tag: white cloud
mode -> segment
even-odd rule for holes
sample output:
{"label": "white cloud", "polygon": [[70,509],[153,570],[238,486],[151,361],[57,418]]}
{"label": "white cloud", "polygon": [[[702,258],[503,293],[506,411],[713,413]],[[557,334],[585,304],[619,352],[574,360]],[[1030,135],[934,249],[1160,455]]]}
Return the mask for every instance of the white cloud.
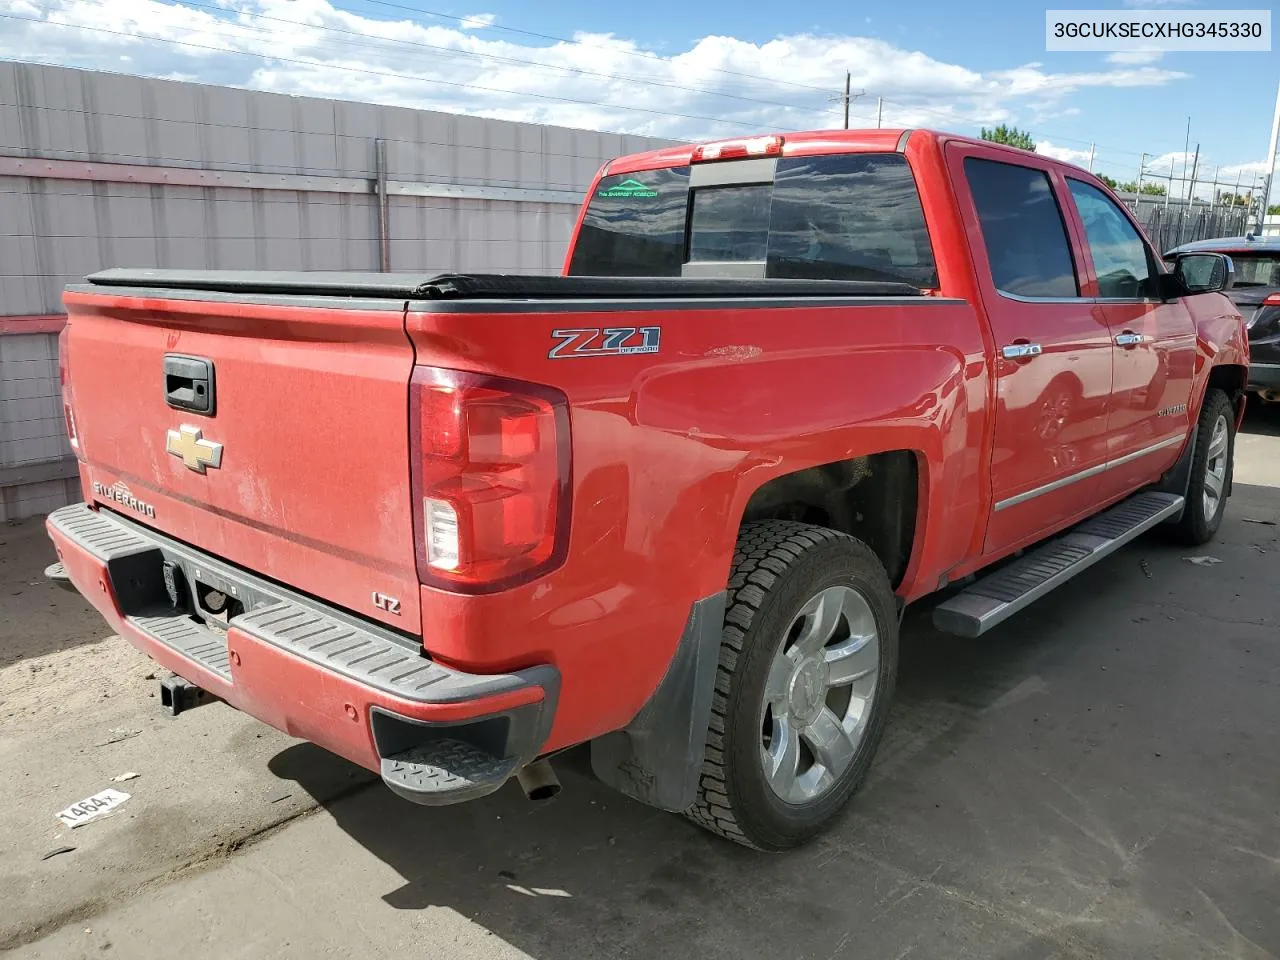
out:
{"label": "white cloud", "polygon": [[1190,152],[1176,151],[1149,158],[1145,168],[1148,176],[1167,177],[1172,169],[1175,178],[1182,176],[1184,168],[1189,171],[1195,159],[1194,151]]}
{"label": "white cloud", "polygon": [[1269,173],[1270,166],[1264,159],[1250,162],[1223,165],[1216,170],[1218,179],[1229,179],[1233,181],[1240,174],[1242,184],[1250,184],[1255,176],[1261,181]]}
{"label": "white cloud", "polygon": [[1164,51],[1154,50],[1135,50],[1133,51],[1119,51],[1109,54],[1105,59],[1110,63],[1122,65],[1143,65],[1158,62],[1164,55]]}
{"label": "white cloud", "polygon": [[1046,140],[1039,140],[1036,144],[1036,152],[1058,160],[1082,166],[1087,167],[1090,157],[1090,150],[1086,147],[1082,149],[1061,146]]}
{"label": "white cloud", "polygon": [[709,35],[670,55],[658,56],[631,39],[611,34],[578,34],[572,42],[545,42],[504,31],[488,13],[451,20],[381,20],[335,7],[330,0],[203,0],[187,3],[156,0],[44,0],[38,9],[28,0],[0,0],[0,12],[27,19],[7,19],[0,49],[3,57],[118,70],[121,56],[132,56],[130,71],[151,76],[192,76],[204,81],[295,94],[361,100],[587,128],[693,139],[751,130],[826,128],[839,123],[840,106],[829,102],[847,68],[853,70],[852,87],[869,91],[851,110],[853,124],[875,124],[875,96],[884,96],[884,124],[966,129],[1068,114],[1064,100],[1084,88],[1162,87],[1187,75],[1134,63],[1089,72],[1054,72],[1038,62],[983,72],[870,37],[794,34],[756,43],[725,35]]}
{"label": "white cloud", "polygon": [[1194,170],[1196,177],[1195,193],[1197,197],[1207,198],[1213,194],[1213,182],[1217,180],[1219,192],[1234,190],[1238,177],[1241,194],[1246,194],[1255,183],[1260,187],[1268,170],[1268,164],[1263,160],[1238,163],[1219,164],[1212,156],[1202,153],[1197,161],[1194,151],[1189,152],[1175,151],[1149,159],[1145,168],[1145,179],[1168,182],[1171,171],[1173,175],[1171,197],[1185,197],[1189,185],[1186,180]]}

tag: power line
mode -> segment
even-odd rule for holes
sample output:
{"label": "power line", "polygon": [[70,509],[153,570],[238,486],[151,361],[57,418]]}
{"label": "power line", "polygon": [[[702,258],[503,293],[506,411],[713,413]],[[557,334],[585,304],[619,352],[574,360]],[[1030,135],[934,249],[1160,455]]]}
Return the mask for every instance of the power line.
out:
{"label": "power line", "polygon": [[[907,110],[940,117],[952,122],[959,120],[972,124],[983,122],[970,117],[960,116],[930,108],[911,104],[885,97],[883,99],[886,104],[893,104]],[[1056,134],[1052,131],[1041,130],[1038,135],[1069,143],[1076,143],[1087,146],[1096,142]],[[1139,152],[1110,146],[1103,144],[1097,144],[1098,149],[1104,149],[1108,152],[1134,156],[1140,156]]]}
{"label": "power line", "polygon": [[[585,106],[592,106],[667,117],[705,121],[755,129],[761,124],[642,107],[498,88],[438,79],[218,47],[167,38],[115,31],[100,27],[64,23],[0,13],[0,18],[90,31],[262,59],[487,92]],[[466,50],[389,37],[373,37],[337,27],[323,26],[245,11],[233,11],[243,16],[357,38],[355,42],[326,37],[323,42],[373,49],[378,44],[410,46],[458,56],[682,91],[702,95],[719,97],[826,117],[831,110],[669,83],[659,80],[631,77]],[[488,28],[589,48],[604,49],[670,65],[670,60],[648,52],[627,51],[517,28],[488,23]],[[948,122],[979,123],[975,118],[881,97],[882,101],[909,111],[941,117]],[[470,24],[484,22],[471,17],[461,17],[383,0],[365,0],[379,6]],[[826,88],[712,67],[711,72],[828,93]],[[270,35],[272,31],[215,16],[219,27]],[[224,14],[228,9],[192,0],[184,0],[174,6],[196,7]],[[1042,135],[1064,142],[1087,143],[1091,142],[1044,131]],[[1099,144],[1107,152],[1138,156],[1137,152]],[[1095,161],[1096,165],[1121,166],[1111,161]],[[870,117],[856,117],[869,123]],[[350,13],[335,6],[334,11]]]}
{"label": "power line", "polygon": [[[356,38],[358,42],[351,45],[373,48],[383,44],[424,49],[457,57],[465,57],[495,62],[669,89],[821,115],[827,113],[825,109],[671,83],[660,80],[599,72],[581,68],[460,49],[399,38],[379,37],[337,27],[319,25],[240,10],[234,10],[193,0],[182,0],[177,6],[205,9],[220,14],[232,13],[261,20],[301,27],[326,33],[335,33]],[[257,29],[220,16],[215,18],[219,24],[244,29]]]}
{"label": "power line", "polygon": [[163,37],[114,30],[88,25],[60,23],[0,12],[0,19],[19,21],[163,43],[226,54],[367,75],[513,96],[532,98],[582,106],[590,106],[641,113],[664,117],[671,117],[732,125],[758,130],[759,124],[708,116],[687,114],[622,104],[618,104],[521,91],[515,91],[435,78],[423,77],[295,58],[281,57],[274,54],[237,50]]}
{"label": "power line", "polygon": [[[463,17],[393,2],[389,0],[364,0],[370,4],[472,25],[483,24],[485,29],[499,30],[514,34],[596,49],[606,49],[613,52],[666,63],[671,63],[668,59],[647,51],[627,51],[581,41],[480,20],[473,17]],[[832,89],[775,78],[764,78],[758,75],[712,67],[709,71],[758,81],[767,79],[771,83],[787,85],[831,95]],[[905,108],[945,118],[950,122],[955,122],[956,116],[939,111],[910,105],[887,98],[882,98],[885,103],[892,103]],[[1046,131],[1045,136],[1068,142],[1088,144],[1092,141],[1055,135]],[[1099,145],[1111,152],[1139,156],[1139,152]],[[959,118],[969,123],[980,122],[969,118]]]}
{"label": "power line", "polygon": [[[486,24],[485,28],[567,44],[601,50],[607,50],[612,53],[669,63],[668,59],[647,51],[621,50],[611,47],[503,25],[496,23]],[[830,88],[817,86],[720,68],[707,68],[709,72],[719,73],[760,82],[764,81],[829,94],[833,92]],[[472,17],[463,17],[396,3],[386,0],[365,0],[365,2],[379,6],[470,24],[483,23]]]}
{"label": "power line", "polygon": [[[473,17],[458,16],[393,2],[389,0],[364,0],[373,5],[449,20],[463,24],[484,23],[486,29],[499,30],[514,34],[596,49],[606,49],[614,52],[669,64],[671,60],[646,51],[627,51],[529,30],[481,21]],[[732,76],[796,87],[832,95],[831,89],[785,80],[717,68],[712,68],[710,72],[721,73]],[[944,118],[951,122],[958,120],[972,124],[982,122],[972,118],[955,115],[882,97],[884,103],[892,103],[903,108]],[[1092,142],[1046,132],[1045,136],[1068,142],[1087,144]],[[1111,152],[1140,156],[1138,152],[1099,145]],[[857,118],[870,121],[869,117]]]}

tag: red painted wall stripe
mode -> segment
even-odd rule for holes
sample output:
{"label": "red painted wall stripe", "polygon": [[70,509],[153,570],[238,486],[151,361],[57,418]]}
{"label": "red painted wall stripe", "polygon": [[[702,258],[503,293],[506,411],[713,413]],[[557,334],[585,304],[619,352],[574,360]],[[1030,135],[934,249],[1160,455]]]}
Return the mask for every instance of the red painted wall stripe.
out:
{"label": "red painted wall stripe", "polygon": [[31,316],[0,316],[0,335],[11,334],[35,334],[60,333],[66,322],[66,315],[35,315]]}

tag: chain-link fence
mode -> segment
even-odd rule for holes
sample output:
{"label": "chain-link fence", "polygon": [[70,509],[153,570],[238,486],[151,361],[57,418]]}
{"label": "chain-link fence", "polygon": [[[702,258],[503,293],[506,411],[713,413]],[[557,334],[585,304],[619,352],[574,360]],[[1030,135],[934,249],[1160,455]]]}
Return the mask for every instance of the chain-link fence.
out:
{"label": "chain-link fence", "polygon": [[1203,204],[1189,205],[1184,202],[1174,202],[1167,206],[1155,200],[1138,203],[1127,199],[1127,204],[1134,212],[1146,233],[1161,254],[1187,242],[1212,238],[1244,235],[1252,226],[1252,218],[1248,209],[1242,206],[1232,209],[1228,206]]}

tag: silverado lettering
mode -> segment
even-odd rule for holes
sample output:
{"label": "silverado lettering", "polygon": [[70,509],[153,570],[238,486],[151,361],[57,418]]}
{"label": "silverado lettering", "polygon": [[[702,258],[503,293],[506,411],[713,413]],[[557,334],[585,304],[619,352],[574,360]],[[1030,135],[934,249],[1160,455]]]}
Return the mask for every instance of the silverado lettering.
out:
{"label": "silverado lettering", "polygon": [[92,491],[94,495],[102,499],[115,502],[139,513],[151,519],[155,518],[155,507],[135,497],[123,483],[119,482],[109,487],[95,480],[92,484]]}
{"label": "silverado lettering", "polygon": [[[1187,544],[1212,539],[1231,495],[1234,441],[1249,377],[1244,321],[1228,298],[1233,265],[1218,252],[1185,251],[1165,266],[1123,205],[1088,171],[1026,151],[931,131],[855,129],[681,145],[611,161],[590,185],[561,277],[377,277],[108,270],[66,290],[65,398],[88,502],[54,512],[47,522],[67,577],[130,642],[220,700],[380,773],[389,789],[424,805],[483,797],[514,777],[532,798],[559,789],[547,757],[588,742],[594,773],[619,791],[757,849],[789,848],[821,832],[863,781],[883,734],[897,671],[900,612],[949,583],[973,581],[932,607],[938,629],[975,638],[1157,524]],[[176,340],[218,370],[217,408],[170,439],[162,362]],[[120,471],[145,501],[111,482]],[[172,597],[171,625],[155,601]]]}

